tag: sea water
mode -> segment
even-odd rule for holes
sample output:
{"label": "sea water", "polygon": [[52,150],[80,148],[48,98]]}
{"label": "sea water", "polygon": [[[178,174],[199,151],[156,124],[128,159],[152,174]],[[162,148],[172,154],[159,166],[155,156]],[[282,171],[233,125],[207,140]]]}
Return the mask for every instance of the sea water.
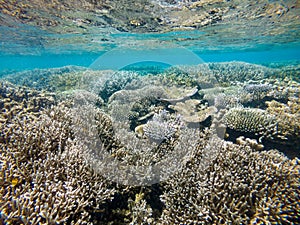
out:
{"label": "sea water", "polygon": [[[29,70],[38,68],[42,69],[60,67],[72,65],[88,67],[92,64],[105,53],[117,48],[116,46],[107,51],[89,52],[84,50],[80,51],[76,50],[66,53],[63,48],[55,52],[50,52],[46,49],[38,49],[33,45],[23,53],[22,46],[19,50],[13,49],[14,47],[3,45],[1,55],[0,74],[8,73],[10,71],[14,71]],[[205,62],[218,62],[241,61],[251,63],[259,63],[257,64],[276,62],[296,62],[300,60],[300,43],[294,43],[278,44],[274,43],[271,45],[258,45],[251,49],[244,49],[245,46],[240,46],[240,48],[234,48],[226,47],[226,45],[218,46],[214,46],[218,50],[210,50],[212,46],[208,46],[207,49],[203,48],[200,50],[195,47],[197,46],[186,48],[194,53]],[[178,64],[192,64],[188,61],[183,61]],[[130,51],[128,51],[128,58],[130,58]],[[11,48],[12,53],[8,52]],[[174,53],[176,54],[176,47],[175,48]],[[179,56],[182,52],[177,53]]]}
{"label": "sea water", "polygon": [[[260,5],[268,14],[259,14],[254,23],[249,24],[241,18],[245,15],[227,14],[233,24],[212,23],[208,25],[194,25],[176,24],[185,14],[176,15],[192,6],[191,12],[200,11],[213,4],[233,4],[228,10],[247,8],[245,16],[252,17],[253,4],[236,1],[150,1],[161,6],[164,14],[174,9],[175,20],[170,19],[172,31],[148,30],[127,30],[123,27],[110,27],[105,22],[111,19],[106,16],[107,4],[100,10],[105,16],[82,19],[74,12],[74,18],[69,25],[62,18],[73,17],[68,14],[61,18],[64,31],[56,30],[52,23],[60,17],[51,11],[48,23],[36,16],[25,22],[18,16],[22,11],[12,10],[21,2],[2,2],[4,13],[0,15],[0,144],[0,224],[221,224],[298,224],[300,195],[299,183],[300,129],[300,40],[298,23],[290,25],[286,33],[272,25],[272,31],[265,30],[264,17],[280,21],[282,15],[300,6],[296,3],[288,9],[275,1],[262,1]],[[143,23],[124,14],[122,25],[131,24],[128,28],[137,28]],[[48,6],[56,12],[55,1],[49,1]],[[214,15],[218,12],[214,8],[203,15]],[[126,1],[118,1],[114,7],[125,5]],[[100,23],[89,26],[93,19]],[[130,14],[140,11],[129,8]],[[87,1],[97,5],[101,1]],[[47,15],[47,11],[42,11],[40,15]]]}

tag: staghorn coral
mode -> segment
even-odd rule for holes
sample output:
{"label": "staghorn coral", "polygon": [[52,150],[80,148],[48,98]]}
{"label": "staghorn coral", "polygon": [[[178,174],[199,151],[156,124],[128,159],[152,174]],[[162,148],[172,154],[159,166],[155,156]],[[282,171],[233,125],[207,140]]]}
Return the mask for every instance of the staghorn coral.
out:
{"label": "staghorn coral", "polygon": [[[33,113],[28,113],[27,108],[23,108],[11,118],[1,125],[1,148],[0,153],[1,157],[0,168],[1,197],[0,202],[1,216],[0,221],[6,224],[39,224],[43,223],[50,224],[93,224],[92,215],[99,210],[102,211],[101,205],[111,200],[114,193],[114,189],[108,187],[109,183],[100,175],[95,172],[86,161],[85,157],[87,149],[75,140],[71,131],[72,121],[70,117],[72,111],[65,107],[63,103],[46,109],[41,108]],[[22,101],[22,97],[18,96],[18,100]]]}
{"label": "staghorn coral", "polygon": [[[215,137],[211,137],[208,141],[202,140],[189,156],[185,167],[167,180],[163,186],[163,195],[161,195],[161,199],[165,205],[163,212],[160,218],[160,224],[248,224],[257,221],[262,221],[268,223],[280,224],[284,221],[288,224],[292,224],[299,219],[299,184],[299,163],[297,160],[291,161],[276,151],[262,152],[257,152],[246,146],[238,146],[228,142],[222,141]],[[290,193],[288,200],[285,197]]]}
{"label": "staghorn coral", "polygon": [[244,136],[241,136],[236,139],[236,143],[240,145],[247,145],[251,147],[253,149],[259,151],[259,150],[263,150],[264,146],[260,143],[258,143],[256,139],[245,138]]}
{"label": "staghorn coral", "polygon": [[[101,208],[100,204],[111,198],[114,192],[107,188],[103,178],[94,172],[86,165],[81,153],[73,147],[64,154],[52,153],[48,153],[45,159],[39,159],[31,160],[26,163],[19,164],[13,153],[6,151],[4,155],[1,153],[5,161],[1,167],[1,197],[0,205],[2,213],[1,217],[6,224],[39,224],[43,223],[50,224],[63,224],[67,223],[82,224],[91,224],[91,214],[95,211]],[[13,156],[6,156],[11,154]]]}
{"label": "staghorn coral", "polygon": [[56,96],[52,93],[45,92],[41,92],[25,88],[26,87],[16,86],[10,83],[4,81],[0,81],[0,104],[1,108],[0,117],[0,127],[2,128],[0,134],[3,135],[3,126],[11,121],[16,115],[21,114],[38,114],[39,110],[46,108],[48,108],[56,103]]}
{"label": "staghorn coral", "polygon": [[300,127],[300,122],[299,98],[298,100],[297,98],[292,101],[287,102],[287,104],[281,103],[274,101],[266,102],[267,106],[266,112],[267,111],[271,114],[276,116],[276,118],[278,121],[277,133],[277,138],[281,140],[282,141],[286,142],[286,144],[292,145],[294,144],[299,145]]}
{"label": "staghorn coral", "polygon": [[215,76],[210,69],[208,63],[201,63],[197,65],[187,65],[189,66],[183,65],[177,66],[175,67],[182,71],[183,71],[189,75],[189,76],[195,80],[195,84],[199,89],[203,89],[212,88],[218,86],[218,81],[217,81]]}
{"label": "staghorn coral", "polygon": [[264,66],[258,65],[242,62],[226,62],[222,63],[209,63],[209,68],[211,73],[215,76],[219,83],[233,83],[237,81],[242,82],[248,81],[251,80],[261,80],[266,77],[271,77],[273,73],[274,75],[275,70]]}
{"label": "staghorn coral", "polygon": [[269,92],[274,88],[273,86],[267,83],[268,84],[248,84],[244,86],[243,90],[248,93],[250,93],[253,97],[253,99],[259,100],[263,98]]}
{"label": "staghorn coral", "polygon": [[198,82],[196,81],[195,77],[191,76],[191,74],[185,71],[183,67],[176,67],[174,66],[167,69],[167,70],[160,74],[159,75],[159,79],[160,79],[162,84],[169,85],[174,85],[188,87],[193,87],[198,86]]}
{"label": "staghorn coral", "polygon": [[[235,108],[229,110],[223,107],[213,115],[211,129],[222,138],[226,137],[223,116],[233,117],[232,111],[236,109],[241,117],[241,121],[250,125],[235,125],[234,132],[241,134],[245,128],[245,138],[238,138],[239,146],[223,140],[195,127],[185,127],[176,132],[175,137],[158,144],[145,139],[137,138],[130,126],[129,116],[135,114],[134,121],[138,124],[150,123],[159,114],[160,110],[167,109],[169,103],[185,103],[189,100],[193,101],[199,110],[208,108],[197,93],[189,97],[191,90],[180,87],[168,91],[166,87],[155,85],[155,81],[136,90],[131,87],[137,87],[135,82],[129,83],[121,90],[110,95],[107,109],[98,95],[97,87],[102,87],[103,79],[92,88],[93,93],[82,91],[71,92],[63,98],[64,102],[56,106],[56,95],[35,91],[11,85],[5,86],[3,93],[21,93],[2,95],[0,104],[9,106],[10,95],[15,106],[21,107],[9,117],[5,117],[7,110],[1,113],[0,185],[0,205],[1,209],[0,224],[39,224],[43,223],[78,224],[242,224],[296,224],[299,219],[299,159],[290,160],[274,150],[262,151],[262,143],[248,137],[252,131],[256,131],[255,124],[267,122],[268,118],[275,119],[277,127],[269,131],[258,126],[258,137],[264,136],[263,140],[296,143],[299,139],[294,126],[286,127],[290,123],[298,124],[299,106],[299,90],[297,85],[282,88],[277,82],[275,90],[269,92],[280,92],[281,88],[287,92],[282,102],[267,102],[267,110]],[[232,97],[238,92],[236,88],[221,88],[214,97],[219,94]],[[30,102],[34,99],[43,102],[32,109]],[[169,110],[172,118],[176,118],[177,111]],[[149,81],[146,77],[138,82]],[[119,169],[123,170],[119,174],[114,171]],[[111,161],[104,165],[106,158]],[[98,74],[91,73],[88,78]],[[243,109],[248,113],[242,114]],[[207,128],[211,124],[204,124]]]}
{"label": "staghorn coral", "polygon": [[295,159],[291,161],[282,162],[278,167],[279,167],[275,173],[275,178],[266,187],[265,194],[260,200],[255,203],[256,208],[255,213],[249,224],[255,225],[258,224],[264,224],[268,223],[275,224],[297,224],[299,220],[300,215],[299,214],[300,209],[299,196],[299,192],[294,190],[299,189],[299,159]]}
{"label": "staghorn coral", "polygon": [[117,121],[121,121],[125,124],[129,122],[131,130],[134,130],[136,126],[140,125],[145,122],[145,120],[150,118],[156,112],[160,109],[162,109],[162,105],[166,103],[161,103],[158,99],[167,97],[163,88],[160,86],[149,85],[135,90],[123,90],[116,92],[110,97],[109,102],[109,112],[112,117]]}
{"label": "staghorn coral", "polygon": [[[288,103],[288,105],[274,101],[269,102],[267,101],[266,103],[268,107],[267,110],[263,110],[254,108],[232,108],[226,113],[222,119],[223,123],[232,130],[229,132],[234,135],[241,134],[251,138],[258,138],[260,143],[263,141],[268,143],[263,144],[273,148],[274,144],[280,144],[274,146],[288,154],[286,151],[291,151],[286,147],[293,146],[294,148],[292,155],[297,154],[299,147],[299,135],[300,131],[299,120],[299,113],[296,112],[292,113],[294,105],[299,105],[291,102]],[[232,131],[235,133],[230,132]]]}
{"label": "staghorn coral", "polygon": [[247,92],[251,93],[258,94],[266,92],[268,92],[273,89],[272,85],[268,84],[246,84],[248,85],[244,86],[244,90]]}
{"label": "staghorn coral", "polygon": [[135,195],[135,199],[134,201],[130,199],[128,200],[129,204],[130,213],[131,217],[131,222],[128,224],[142,224],[140,225],[152,224],[154,223],[154,219],[152,216],[152,208],[149,206],[144,198],[145,198],[145,194],[143,193],[139,193]]}
{"label": "staghorn coral", "polygon": [[242,107],[242,105],[239,98],[233,95],[229,95],[222,93],[218,94],[214,97],[214,106],[218,109],[227,109],[237,107]]}

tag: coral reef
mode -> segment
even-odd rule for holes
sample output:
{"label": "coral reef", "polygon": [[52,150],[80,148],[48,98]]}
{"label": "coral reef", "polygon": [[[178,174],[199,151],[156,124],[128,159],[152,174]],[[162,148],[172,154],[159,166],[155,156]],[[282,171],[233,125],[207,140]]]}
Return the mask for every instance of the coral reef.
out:
{"label": "coral reef", "polygon": [[[299,143],[300,119],[299,84],[291,79],[277,79],[278,69],[237,62],[205,64],[185,68],[181,78],[175,71],[167,83],[163,83],[160,74],[142,76],[130,71],[96,71],[54,72],[44,81],[34,87],[41,91],[0,81],[0,145],[0,224],[200,224],[296,224],[299,219],[300,203],[299,178]],[[56,93],[44,92],[44,84],[50,84],[53,79]],[[64,82],[74,76],[83,80],[81,85],[77,86],[77,79],[69,86]],[[214,75],[223,84],[217,84]],[[193,7],[203,6],[196,2]],[[36,76],[29,77],[27,83]],[[248,81],[253,74],[253,81]]]}
{"label": "coral reef", "polygon": [[[42,223],[53,224],[71,223],[78,224],[92,224],[91,213],[101,210],[101,205],[113,198],[114,190],[108,187],[109,183],[86,164],[84,146],[78,145],[72,136],[71,127],[71,111],[62,104],[56,106],[47,96],[40,93],[2,83],[1,93],[2,99],[10,99],[14,102],[14,107],[19,106],[17,112],[11,111],[0,113],[6,119],[1,125],[1,158],[0,169],[1,195],[0,204],[1,212],[0,221],[6,224],[38,224]],[[40,100],[41,104],[32,104]],[[34,111],[31,105],[35,106]],[[13,115],[8,117],[6,114]]]}
{"label": "coral reef", "polygon": [[178,87],[172,86],[168,87],[163,89],[166,91],[166,96],[167,94],[168,98],[160,98],[159,100],[173,104],[187,100],[194,96],[198,94],[198,90],[199,89],[195,88],[191,90],[185,88],[183,89]]}
{"label": "coral reef", "polygon": [[276,135],[276,128],[278,122],[275,117],[269,114],[265,110],[250,108],[232,108],[224,115],[223,120],[225,125],[230,129],[238,131],[251,133],[260,137],[260,139],[264,138],[272,138],[272,135]]}
{"label": "coral reef", "polygon": [[46,69],[37,69],[19,72],[18,73],[8,74],[1,78],[17,85],[21,85],[36,89],[37,90],[46,90],[51,92],[58,91],[63,91],[76,88],[78,86],[83,74],[86,70],[86,68],[75,66],[65,66],[65,67]]}
{"label": "coral reef", "polygon": [[209,66],[210,70],[214,75],[220,84],[221,83],[235,82],[238,81],[243,82],[251,80],[261,80],[266,77],[271,77],[274,72],[274,70],[267,67],[262,66],[243,62],[229,62],[227,63],[209,63]]}
{"label": "coral reef", "polygon": [[113,73],[111,77],[107,80],[105,82],[99,92],[100,97],[101,97],[106,101],[108,101],[109,97],[114,93],[124,88],[127,84],[132,82],[133,80],[138,79],[138,74],[134,72],[130,71],[120,71]]}
{"label": "coral reef", "polygon": [[214,98],[214,106],[219,109],[228,109],[238,107],[242,107],[242,104],[240,102],[240,98],[234,95],[230,95],[222,93],[215,95]]}
{"label": "coral reef", "polygon": [[[292,107],[299,104],[290,102],[289,101],[288,105],[274,101],[266,102],[268,107],[267,110],[263,110],[255,108],[233,108],[226,112],[222,120],[222,121],[229,129],[228,134],[234,136],[229,139],[232,140],[240,135],[252,138],[255,138],[269,148],[276,148],[280,149],[288,155],[293,157],[299,155],[299,135],[300,131],[299,120],[299,112],[291,110]],[[294,148],[291,150],[291,145]]]}
{"label": "coral reef", "polygon": [[257,94],[267,92],[273,89],[272,85],[268,84],[249,84],[245,86],[244,89],[246,92],[253,93]]}
{"label": "coral reef", "polygon": [[[183,223],[194,224],[222,224],[226,223],[235,224],[253,224],[273,222],[279,224],[287,223],[292,224],[299,218],[299,181],[299,161],[295,160],[291,161],[276,151],[264,152],[255,152],[248,147],[235,145],[231,143],[225,142],[214,137],[207,142],[199,144],[198,148],[190,155],[190,159],[184,168],[168,179],[163,186],[163,194],[160,199],[166,204],[160,219],[160,224],[179,224]],[[280,204],[286,201],[286,204]]]}
{"label": "coral reef", "polygon": [[161,142],[168,139],[172,137],[181,126],[180,117],[178,117],[172,120],[172,119],[166,110],[161,110],[158,114],[154,114],[153,118],[146,123],[143,127],[143,131],[146,136],[151,140],[158,142]]}
{"label": "coral reef", "polygon": [[198,83],[194,76],[191,76],[191,73],[186,72],[183,67],[177,67],[173,66],[175,67],[171,67],[165,71],[163,73],[159,74],[159,79],[160,77],[162,83],[166,85],[170,85],[184,86],[188,88],[198,86]]}
{"label": "coral reef", "polygon": [[15,116],[19,114],[33,114],[38,113],[40,109],[47,108],[56,103],[55,95],[52,93],[44,92],[40,92],[33,90],[28,89],[24,87],[16,86],[10,83],[4,81],[0,81],[0,104],[1,108],[0,121],[1,126],[9,121]]}
{"label": "coral reef", "polygon": [[205,120],[216,112],[216,108],[214,106],[210,106],[208,107],[204,105],[202,105],[200,100],[194,99],[190,99],[183,102],[179,102],[174,105],[169,105],[169,108],[175,110],[178,114],[182,116],[183,121],[187,123],[200,123],[205,121]]}
{"label": "coral reef", "polygon": [[286,144],[291,145],[299,145],[300,129],[300,122],[299,98],[297,98],[292,101],[290,101],[286,104],[275,101],[266,102],[267,106],[267,110],[269,114],[275,115],[277,120],[278,120],[277,132],[278,138],[286,143]]}

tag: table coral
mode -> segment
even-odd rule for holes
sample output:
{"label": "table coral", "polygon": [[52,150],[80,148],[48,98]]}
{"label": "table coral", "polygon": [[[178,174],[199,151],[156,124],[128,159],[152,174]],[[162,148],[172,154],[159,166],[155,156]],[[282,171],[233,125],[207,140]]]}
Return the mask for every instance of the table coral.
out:
{"label": "table coral", "polygon": [[[208,73],[221,73],[221,69],[228,68],[224,71],[226,87],[218,87],[214,80],[209,86],[213,89],[188,88],[183,85],[161,85],[159,76],[141,76],[114,90],[104,103],[98,96],[111,76],[111,72],[89,72],[81,90],[75,90],[66,94],[39,91],[2,82],[0,86],[0,135],[0,197],[0,224],[39,224],[43,223],[72,224],[217,224],[296,224],[299,219],[299,159],[295,156],[291,159],[279,152],[277,143],[291,149],[299,147],[299,86],[296,82],[282,81],[268,78],[262,83],[272,84],[272,88],[265,97],[259,100],[260,104],[252,104],[253,98],[246,99],[239,93],[245,85],[256,83],[251,81],[234,81],[231,75],[246,75],[240,79],[249,78],[252,72],[259,76],[273,76],[275,70],[262,67],[234,63],[232,66],[224,65],[211,71],[192,70],[197,83]],[[197,126],[182,126],[179,130],[176,118],[185,117],[201,124],[201,129]],[[150,141],[146,138],[136,137],[134,128],[141,136],[145,136],[144,125],[151,126],[156,123],[148,132],[148,136],[160,137],[160,143]],[[113,77],[120,84],[121,77]],[[252,108],[243,108],[247,102]],[[236,134],[237,139],[229,139]],[[244,66],[250,70],[242,71]],[[176,125],[176,132],[171,128]]]}
{"label": "table coral", "polygon": [[183,121],[187,123],[200,123],[206,120],[209,116],[213,115],[217,111],[215,107],[211,106],[207,107],[203,105],[201,105],[201,101],[196,99],[190,99],[183,102],[178,102],[174,105],[169,105],[169,108],[175,110],[178,114],[182,116]]}

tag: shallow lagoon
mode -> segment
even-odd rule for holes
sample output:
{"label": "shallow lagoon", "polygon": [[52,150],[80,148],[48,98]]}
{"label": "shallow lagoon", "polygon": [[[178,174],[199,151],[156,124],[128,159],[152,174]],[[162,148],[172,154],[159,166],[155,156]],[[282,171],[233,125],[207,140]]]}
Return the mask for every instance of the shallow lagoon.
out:
{"label": "shallow lagoon", "polygon": [[8,1],[1,4],[0,121],[0,178],[1,187],[0,204],[0,224],[262,224],[297,224],[300,209],[299,188],[300,115],[299,24],[297,17],[300,5],[295,1],[260,1],[255,3],[238,1],[106,1],[100,2],[74,1],[71,8],[68,2],[30,5],[26,0],[23,5]]}

